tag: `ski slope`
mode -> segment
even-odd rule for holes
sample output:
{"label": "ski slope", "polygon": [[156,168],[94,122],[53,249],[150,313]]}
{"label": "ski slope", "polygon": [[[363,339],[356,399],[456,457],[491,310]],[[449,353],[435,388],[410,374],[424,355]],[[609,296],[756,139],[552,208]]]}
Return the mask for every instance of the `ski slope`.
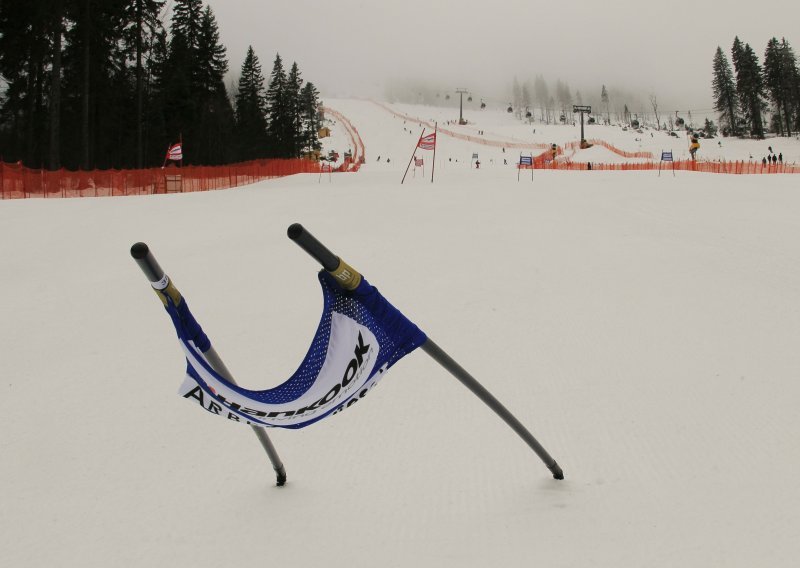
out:
{"label": "ski slope", "polygon": [[[800,283],[800,193],[796,176],[732,176],[691,173],[534,171],[534,181],[503,163],[503,149],[440,136],[434,184],[427,169],[399,183],[421,129],[367,100],[325,100],[357,127],[366,147],[366,162],[358,173],[294,176],[225,191],[148,197],[1,201],[0,212],[2,391],[0,566],[58,567],[232,566],[441,567],[795,566],[800,555],[799,485],[800,312],[796,298]],[[133,242],[145,241],[184,295],[238,382],[249,389],[274,387],[294,371],[308,347],[322,309],[315,262],[284,236],[292,222],[301,222],[336,253],[362,272],[401,310],[490,390],[531,430],[564,469],[566,480],[556,482],[532,451],[486,407],[420,350],[400,361],[362,404],[301,431],[269,431],[288,471],[289,484],[279,489],[267,459],[249,428],[211,418],[175,394],[186,367],[168,318],[128,251]],[[524,139],[529,128],[494,110],[473,125],[496,140]],[[574,128],[535,126],[541,143],[575,141]],[[391,106],[424,119],[453,120],[452,110]],[[597,136],[627,151],[637,150],[626,131],[611,128]],[[725,151],[760,153],[767,142],[722,140]],[[347,139],[337,128],[325,148],[344,152]],[[799,154],[796,141],[775,140],[785,157]],[[469,167],[472,152],[480,154],[481,168]]]}

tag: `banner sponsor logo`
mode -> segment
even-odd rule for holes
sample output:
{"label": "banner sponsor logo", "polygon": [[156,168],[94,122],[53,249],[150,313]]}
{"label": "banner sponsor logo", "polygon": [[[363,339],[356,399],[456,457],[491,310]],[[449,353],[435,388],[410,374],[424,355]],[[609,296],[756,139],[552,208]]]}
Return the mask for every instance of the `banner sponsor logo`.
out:
{"label": "banner sponsor logo", "polygon": [[190,365],[201,381],[187,374],[179,391],[180,396],[194,401],[207,411],[236,422],[269,426],[276,425],[286,426],[299,425],[332,411],[340,411],[364,396],[383,374],[385,367],[373,373],[374,366],[380,347],[375,337],[368,329],[343,314],[332,312],[330,337],[325,359],[315,380],[308,390],[294,401],[276,404],[266,403],[234,390],[217,379],[200,360],[201,355],[194,349],[184,348]]}

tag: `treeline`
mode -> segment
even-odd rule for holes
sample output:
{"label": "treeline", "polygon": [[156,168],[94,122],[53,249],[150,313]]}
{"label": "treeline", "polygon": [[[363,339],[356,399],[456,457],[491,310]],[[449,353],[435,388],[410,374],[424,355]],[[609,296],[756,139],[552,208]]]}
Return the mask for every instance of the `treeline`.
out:
{"label": "treeline", "polygon": [[773,38],[767,43],[762,64],[752,46],[735,37],[731,52],[732,66],[723,50],[719,46],[713,60],[713,76],[712,87],[716,110],[719,114],[723,133],[737,136],[748,135],[762,139],[768,131],[783,136],[791,136],[800,130],[800,71],[796,57],[790,44],[784,39]]}
{"label": "treeline", "polygon": [[[604,85],[595,91],[573,90],[566,81],[558,80],[549,82],[541,74],[521,82],[516,76],[507,87],[498,90],[503,98],[471,90],[463,97],[464,111],[478,111],[484,103],[495,106],[511,107],[514,114],[521,119],[534,120],[548,124],[571,123],[574,119],[572,104],[591,105],[597,121],[612,123],[629,123],[635,119],[643,121],[646,115],[645,105],[639,96],[623,89],[608,88]],[[419,81],[407,80],[388,83],[385,94],[388,101],[435,106],[448,106],[458,108],[462,99],[455,90]]]}
{"label": "treeline", "polygon": [[[573,105],[591,105],[595,119],[606,123],[619,122],[629,123],[634,114],[629,108],[629,101],[635,101],[635,105],[640,105],[637,97],[625,91],[607,89],[604,84],[598,92],[585,93],[580,90],[573,92],[568,83],[557,79],[554,85],[550,85],[542,75],[538,75],[531,81],[525,81],[521,83],[514,77],[511,88],[511,109],[520,118],[524,117],[530,119],[537,118],[545,124],[570,123],[574,120]],[[539,116],[535,117],[535,109],[538,109]],[[637,115],[643,113],[639,110]]]}
{"label": "treeline", "polygon": [[173,0],[170,22],[165,24],[165,0],[27,0],[13,3],[0,0],[0,158],[6,161],[21,161],[27,166],[53,169],[136,168],[162,165],[167,147],[182,138],[184,145],[184,163],[212,165],[266,157],[295,157],[319,147],[317,132],[321,122],[319,94],[312,83],[303,81],[296,62],[287,72],[280,56],[276,56],[268,83],[263,76],[259,61],[251,47],[242,65],[238,83],[229,93],[224,81],[229,65],[213,11],[200,0]]}

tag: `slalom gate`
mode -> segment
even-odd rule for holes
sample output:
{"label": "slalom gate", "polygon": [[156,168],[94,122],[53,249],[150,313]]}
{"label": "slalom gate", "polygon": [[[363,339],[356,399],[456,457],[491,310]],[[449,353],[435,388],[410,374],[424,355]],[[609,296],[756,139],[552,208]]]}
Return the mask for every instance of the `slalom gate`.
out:
{"label": "slalom gate", "polygon": [[94,197],[147,195],[209,191],[243,186],[265,180],[303,173],[320,173],[319,162],[303,159],[269,159],[217,166],[193,166],[124,170],[105,170],[79,171],[31,169],[18,164],[0,163],[0,199]]}

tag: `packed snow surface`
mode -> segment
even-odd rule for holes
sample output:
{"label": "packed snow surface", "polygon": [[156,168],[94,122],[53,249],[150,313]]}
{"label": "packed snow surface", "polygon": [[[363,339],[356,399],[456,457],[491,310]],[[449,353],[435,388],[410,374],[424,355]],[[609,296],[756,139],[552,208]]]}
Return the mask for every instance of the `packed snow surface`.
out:
{"label": "packed snow surface", "polygon": [[[796,566],[800,553],[800,444],[800,308],[800,189],[798,176],[721,176],[695,173],[540,171],[517,176],[510,151],[440,136],[434,183],[430,182],[432,152],[419,152],[427,164],[399,184],[421,128],[368,101],[325,101],[349,118],[364,139],[367,160],[359,173],[293,176],[232,190],[169,196],[0,201],[2,393],[0,565],[40,567],[264,566],[403,567],[556,567]],[[292,222],[301,222],[336,254],[356,268],[510,409],[562,465],[567,479],[556,482],[534,453],[493,413],[421,350],[403,359],[360,405],[301,431],[270,430],[290,480],[278,489],[269,462],[249,428],[211,417],[175,394],[186,366],[167,315],[127,250],[143,240],[178,286],[240,385],[261,389],[278,385],[296,369],[309,344],[322,308],[314,261],[284,236]],[[532,128],[495,110],[470,119],[495,140],[523,139]],[[800,154],[796,140],[722,141],[731,158],[765,154],[769,142],[793,160]],[[628,151],[639,151],[633,135],[613,126],[593,135]],[[451,110],[393,105],[396,111],[442,122],[458,118]],[[537,143],[575,141],[574,127],[537,127]],[[471,153],[480,153],[481,169],[471,167]],[[337,146],[348,139],[335,131]]]}

